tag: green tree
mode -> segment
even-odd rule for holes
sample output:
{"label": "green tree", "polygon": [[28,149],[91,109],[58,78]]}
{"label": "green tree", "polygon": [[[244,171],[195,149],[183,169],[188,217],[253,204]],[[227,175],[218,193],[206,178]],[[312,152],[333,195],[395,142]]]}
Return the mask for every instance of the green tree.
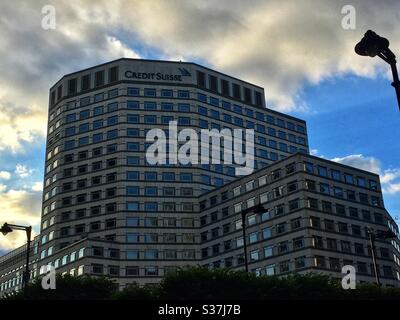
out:
{"label": "green tree", "polygon": [[342,289],[340,281],[325,275],[310,273],[303,275],[295,274],[284,277],[270,276],[257,277],[255,274],[225,269],[210,270],[202,267],[191,267],[189,268],[180,268],[167,274],[159,284],[141,286],[136,283],[131,284],[122,290],[118,290],[118,286],[110,279],[86,276],[74,277],[57,275],[56,282],[56,290],[43,290],[39,279],[28,285],[26,290],[6,295],[3,299],[14,300],[84,300],[91,299],[102,300],[106,299],[123,300],[207,300],[211,301],[216,300],[314,300],[318,299],[331,300],[400,300],[400,288],[380,288],[373,284],[357,284],[357,290],[346,290]]}
{"label": "green tree", "polygon": [[160,286],[158,285],[152,285],[140,286],[135,282],[131,284],[130,284],[122,290],[120,291],[115,292],[113,296],[113,299],[120,300],[153,300],[158,299],[159,295],[159,290]]}
{"label": "green tree", "polygon": [[26,289],[6,295],[3,299],[10,300],[74,300],[111,299],[116,290],[118,289],[116,284],[111,280],[104,278],[96,278],[85,275],[85,276],[74,277],[69,275],[56,275],[56,290],[51,289],[45,290],[42,287],[40,278],[27,286]]}

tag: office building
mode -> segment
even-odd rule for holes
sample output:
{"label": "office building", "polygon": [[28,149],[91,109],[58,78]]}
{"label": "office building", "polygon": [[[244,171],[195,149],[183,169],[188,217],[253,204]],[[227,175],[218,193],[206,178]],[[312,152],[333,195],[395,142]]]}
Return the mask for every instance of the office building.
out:
{"label": "office building", "polygon": [[[390,226],[397,234],[397,227],[384,208],[377,176],[310,156],[305,121],[266,108],[263,88],[193,63],[127,59],[120,59],[63,76],[50,90],[41,230],[32,249],[32,278],[42,274],[45,266],[52,265],[58,273],[105,275],[117,280],[121,287],[134,281],[141,283],[158,282],[167,271],[185,265],[203,265],[243,268],[237,221],[239,199],[245,209],[250,202],[259,203],[262,193],[268,192],[279,182],[280,193],[268,200],[270,218],[262,222],[260,217],[251,218],[249,245],[252,257],[250,268],[256,272],[270,274],[274,264],[274,274],[296,271],[289,261],[289,269],[280,269],[281,263],[306,256],[303,271],[316,267],[325,272],[337,272],[337,266],[343,264],[342,260],[332,262],[332,268],[329,259],[342,258],[341,241],[348,241],[350,246],[347,262],[365,263],[368,273],[370,260],[367,255],[364,228],[371,223],[376,227]],[[164,164],[150,164],[146,152],[152,143],[145,139],[150,130],[157,128],[164,130],[167,139],[172,139],[168,131],[171,121],[176,121],[178,130],[191,129],[198,133],[203,129],[214,130],[254,129],[254,169],[246,176],[238,176],[236,170],[241,165],[234,163],[177,163],[171,160]],[[12,252],[0,259],[0,287],[3,292],[17,288],[22,284],[20,271],[24,262],[11,257],[17,253]],[[388,284],[397,283],[397,242],[387,247],[389,256],[382,255],[382,274],[390,267],[394,278]],[[296,163],[294,172],[274,180],[267,177],[264,185],[258,184],[260,177],[292,162]],[[288,240],[287,252],[273,252],[273,258],[265,255],[264,246],[273,246]],[[325,167],[327,177],[300,169],[307,160],[314,163],[315,169]],[[324,220],[333,220],[334,229],[341,223],[348,223],[349,233],[330,230]],[[264,239],[262,233],[254,234],[257,227],[272,228],[270,239]],[[290,229],[289,224],[300,216],[302,221],[299,230]],[[311,246],[314,236],[322,236],[323,248]],[[315,229],[309,224],[313,216],[320,219],[321,229]],[[319,207],[304,209],[309,198],[314,197]],[[320,264],[312,266],[316,256],[324,256],[326,269]],[[296,237],[303,237],[303,247],[292,247]],[[286,221],[285,230],[276,235],[277,225]],[[363,211],[370,210],[371,220],[363,220]],[[305,179],[315,180],[313,194]],[[295,199],[299,199],[297,209],[288,209]],[[360,234],[351,233],[353,224],[360,229]],[[334,179],[331,173],[339,170],[340,179]],[[361,249],[355,244],[363,244],[366,256],[362,256]],[[327,216],[327,205],[330,201],[332,213]],[[342,188],[343,197],[332,194]],[[347,174],[353,177],[353,183],[346,181]],[[374,280],[370,275],[365,274],[365,281]],[[252,179],[254,183],[252,190],[247,187]],[[237,191],[240,184],[248,191]],[[348,191],[355,193],[354,199],[348,196]],[[21,256],[24,248],[19,248],[17,256]],[[340,216],[336,209],[346,212]],[[336,240],[337,253],[332,239]],[[327,192],[322,185],[329,185]],[[178,148],[185,144],[180,140]]]}
{"label": "office building", "polygon": [[[397,225],[385,209],[378,176],[368,172],[309,155],[296,154],[260,170],[248,176],[238,179],[199,197],[200,212],[201,264],[212,268],[223,267],[242,269],[244,264],[243,236],[241,211],[262,204],[264,211],[256,213],[247,213],[245,221],[249,271],[262,275],[286,275],[290,273],[322,272],[336,278],[342,279],[342,267],[348,265],[354,266],[358,282],[375,282],[375,275],[368,229],[379,234],[389,230],[398,235]],[[398,239],[377,239],[375,245],[378,269],[382,285],[399,286],[400,274],[400,255]]]}

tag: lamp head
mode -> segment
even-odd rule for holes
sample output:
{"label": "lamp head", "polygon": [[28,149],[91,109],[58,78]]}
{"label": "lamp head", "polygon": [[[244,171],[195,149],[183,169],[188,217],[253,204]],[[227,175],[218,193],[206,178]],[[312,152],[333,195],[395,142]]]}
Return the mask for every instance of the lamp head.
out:
{"label": "lamp head", "polygon": [[11,227],[6,223],[5,222],[1,228],[0,227],[0,232],[4,235],[6,235],[11,232],[13,231]]}
{"label": "lamp head", "polygon": [[389,45],[389,43],[388,39],[381,37],[371,30],[368,30],[365,34],[361,41],[356,44],[355,48],[355,52],[359,55],[364,56],[368,56],[373,57],[382,52],[388,49]]}

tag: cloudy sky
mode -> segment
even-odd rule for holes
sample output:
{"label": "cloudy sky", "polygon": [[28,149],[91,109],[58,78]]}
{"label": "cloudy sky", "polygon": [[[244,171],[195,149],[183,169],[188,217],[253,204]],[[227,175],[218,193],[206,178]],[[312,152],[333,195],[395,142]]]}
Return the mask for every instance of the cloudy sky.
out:
{"label": "cloudy sky", "polygon": [[[390,85],[390,71],[387,65],[377,58],[355,56],[353,48],[368,28],[390,39],[392,50],[400,55],[400,2],[387,0],[310,1],[224,0],[214,1],[134,0],[126,1],[108,0],[86,1],[13,0],[0,2],[0,222],[27,223],[34,225],[37,233],[39,227],[47,113],[48,89],[64,74],[122,57],[193,61],[265,87],[267,107],[307,120],[310,146],[313,154],[375,172],[381,175],[386,207],[393,216],[400,216],[400,117],[393,89]],[[24,242],[24,234],[15,232],[6,237],[0,236],[0,251],[10,250]],[[42,23],[47,11],[41,11],[47,5],[53,5],[56,14],[55,29],[42,29]],[[355,7],[355,29],[343,28],[342,23],[348,16],[341,10],[346,4]]]}

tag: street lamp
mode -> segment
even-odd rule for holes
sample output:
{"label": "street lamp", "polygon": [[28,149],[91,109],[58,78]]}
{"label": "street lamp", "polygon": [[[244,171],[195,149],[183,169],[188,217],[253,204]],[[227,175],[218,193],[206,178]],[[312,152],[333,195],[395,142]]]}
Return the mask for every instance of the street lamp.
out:
{"label": "street lamp", "polygon": [[400,82],[397,70],[396,63],[396,57],[394,53],[389,49],[389,41],[385,38],[381,37],[374,32],[370,30],[368,30],[363,37],[360,42],[356,44],[355,48],[355,52],[359,55],[364,56],[368,56],[372,57],[379,56],[383,60],[388,63],[391,67],[393,78],[392,86],[394,87],[396,92],[399,109],[400,111]]}
{"label": "street lamp", "polygon": [[27,247],[26,260],[26,264],[25,271],[23,275],[23,288],[25,288],[29,281],[30,276],[29,275],[29,259],[30,253],[31,235],[32,227],[30,226],[24,226],[5,223],[4,223],[2,227],[1,226],[0,231],[4,236],[6,235],[14,230],[21,230],[26,231],[27,239]]}
{"label": "street lamp", "polygon": [[243,242],[244,252],[245,271],[248,272],[248,262],[247,253],[246,234],[245,226],[246,215],[249,213],[253,213],[260,214],[266,211],[266,209],[260,204],[257,205],[253,206],[241,211],[242,221]]}
{"label": "street lamp", "polygon": [[385,231],[377,230],[379,231],[374,231],[374,229],[370,227],[367,227],[367,234],[368,232],[371,248],[372,258],[374,267],[376,282],[379,287],[381,286],[376,258],[376,254],[375,241],[377,239],[391,239],[396,238],[396,235],[390,230]]}

